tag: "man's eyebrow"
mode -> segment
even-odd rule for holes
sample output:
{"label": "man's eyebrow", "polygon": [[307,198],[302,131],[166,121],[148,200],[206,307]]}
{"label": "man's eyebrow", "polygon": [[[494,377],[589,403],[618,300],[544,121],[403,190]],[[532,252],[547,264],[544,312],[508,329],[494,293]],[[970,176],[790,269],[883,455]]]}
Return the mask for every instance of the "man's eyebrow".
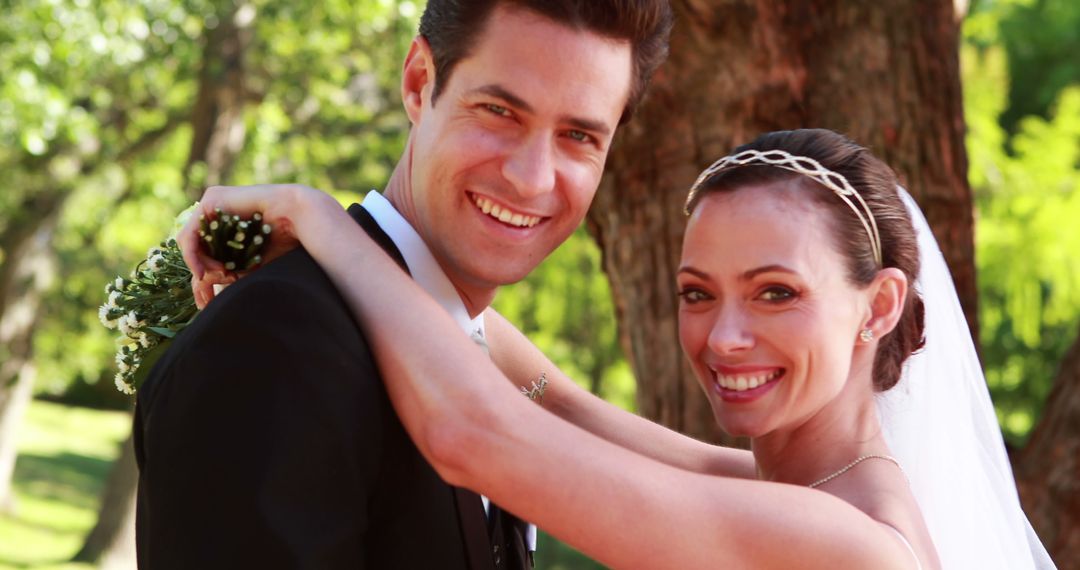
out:
{"label": "man's eyebrow", "polygon": [[501,99],[515,107],[530,113],[534,112],[534,108],[523,99],[502,86],[495,84],[488,84],[472,90],[472,92],[484,94]]}
{"label": "man's eyebrow", "polygon": [[580,130],[592,132],[604,138],[611,133],[611,128],[602,121],[576,117],[564,117],[563,121]]}
{"label": "man's eyebrow", "polygon": [[[505,101],[512,106],[528,113],[535,113],[534,108],[522,98],[499,84],[487,84],[472,90],[471,93],[485,94]],[[569,116],[564,116],[559,119],[577,129],[592,132],[602,137],[606,137],[612,132],[612,128],[602,121],[588,118]]]}

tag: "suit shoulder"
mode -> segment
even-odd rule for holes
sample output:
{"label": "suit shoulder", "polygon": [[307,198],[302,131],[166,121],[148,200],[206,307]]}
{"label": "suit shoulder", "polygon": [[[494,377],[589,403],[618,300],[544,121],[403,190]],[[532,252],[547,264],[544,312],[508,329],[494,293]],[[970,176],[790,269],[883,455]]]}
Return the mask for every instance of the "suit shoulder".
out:
{"label": "suit shoulder", "polygon": [[[347,377],[363,391],[370,384],[381,384],[367,341],[345,302],[328,278],[305,251],[296,250],[229,286],[202,311],[189,326],[176,337],[166,353],[154,367],[140,391],[140,399],[154,400],[154,393],[175,374],[184,375],[186,383],[217,382],[216,377],[234,376],[243,371],[258,371],[264,382],[318,382],[318,377]],[[246,372],[243,377],[255,377]]]}

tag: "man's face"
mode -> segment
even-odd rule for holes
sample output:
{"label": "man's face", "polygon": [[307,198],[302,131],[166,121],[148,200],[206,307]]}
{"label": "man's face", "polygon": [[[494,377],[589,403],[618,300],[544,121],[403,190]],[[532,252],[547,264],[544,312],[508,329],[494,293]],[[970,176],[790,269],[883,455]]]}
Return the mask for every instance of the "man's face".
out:
{"label": "man's face", "polygon": [[403,94],[413,127],[411,146],[410,190],[397,197],[399,208],[420,234],[471,309],[482,309],[498,286],[519,281],[574,231],[584,216],[598,186],[611,140],[628,97],[631,80],[631,44],[608,39],[590,32],[573,30],[525,10],[497,7],[468,56],[459,61],[433,104],[434,70],[426,42],[418,38],[406,62]]}

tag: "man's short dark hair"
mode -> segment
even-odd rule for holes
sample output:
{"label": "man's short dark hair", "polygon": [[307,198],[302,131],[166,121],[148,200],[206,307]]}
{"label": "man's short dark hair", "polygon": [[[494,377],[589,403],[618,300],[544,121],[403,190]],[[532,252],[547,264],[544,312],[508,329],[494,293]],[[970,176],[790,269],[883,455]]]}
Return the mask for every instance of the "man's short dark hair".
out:
{"label": "man's short dark hair", "polygon": [[419,32],[427,41],[432,51],[436,75],[433,100],[437,98],[448,81],[456,64],[469,55],[469,51],[483,32],[492,12],[499,4],[526,9],[571,28],[586,30],[612,39],[628,41],[632,45],[633,73],[628,100],[620,121],[625,122],[631,115],[639,102],[654,71],[665,60],[668,50],[668,41],[673,19],[671,8],[667,0],[430,0],[420,20]]}

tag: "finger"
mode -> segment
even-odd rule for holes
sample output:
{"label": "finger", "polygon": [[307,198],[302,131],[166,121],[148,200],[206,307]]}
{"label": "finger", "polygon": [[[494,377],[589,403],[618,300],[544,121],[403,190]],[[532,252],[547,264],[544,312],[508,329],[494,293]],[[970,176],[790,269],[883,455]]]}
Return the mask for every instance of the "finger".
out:
{"label": "finger", "polygon": [[202,287],[200,278],[192,277],[191,285],[196,306],[199,310],[203,310],[206,306],[209,300],[206,289]]}
{"label": "finger", "polygon": [[204,211],[211,212],[219,208],[232,214],[247,217],[256,212],[266,213],[273,204],[295,189],[296,185],[285,185],[268,184],[264,185],[236,186],[212,186],[207,189],[201,201],[204,205]]}
{"label": "finger", "polygon": [[202,241],[198,231],[203,211],[201,207],[194,211],[176,236],[176,240],[184,261],[195,279],[201,278],[205,271],[204,267],[199,255]]}
{"label": "finger", "polygon": [[204,273],[202,278],[192,278],[192,289],[196,304],[200,309],[204,308],[212,299],[216,297],[216,286],[221,285],[228,285],[237,281],[238,277],[235,273],[226,271],[219,269],[211,269]]}

